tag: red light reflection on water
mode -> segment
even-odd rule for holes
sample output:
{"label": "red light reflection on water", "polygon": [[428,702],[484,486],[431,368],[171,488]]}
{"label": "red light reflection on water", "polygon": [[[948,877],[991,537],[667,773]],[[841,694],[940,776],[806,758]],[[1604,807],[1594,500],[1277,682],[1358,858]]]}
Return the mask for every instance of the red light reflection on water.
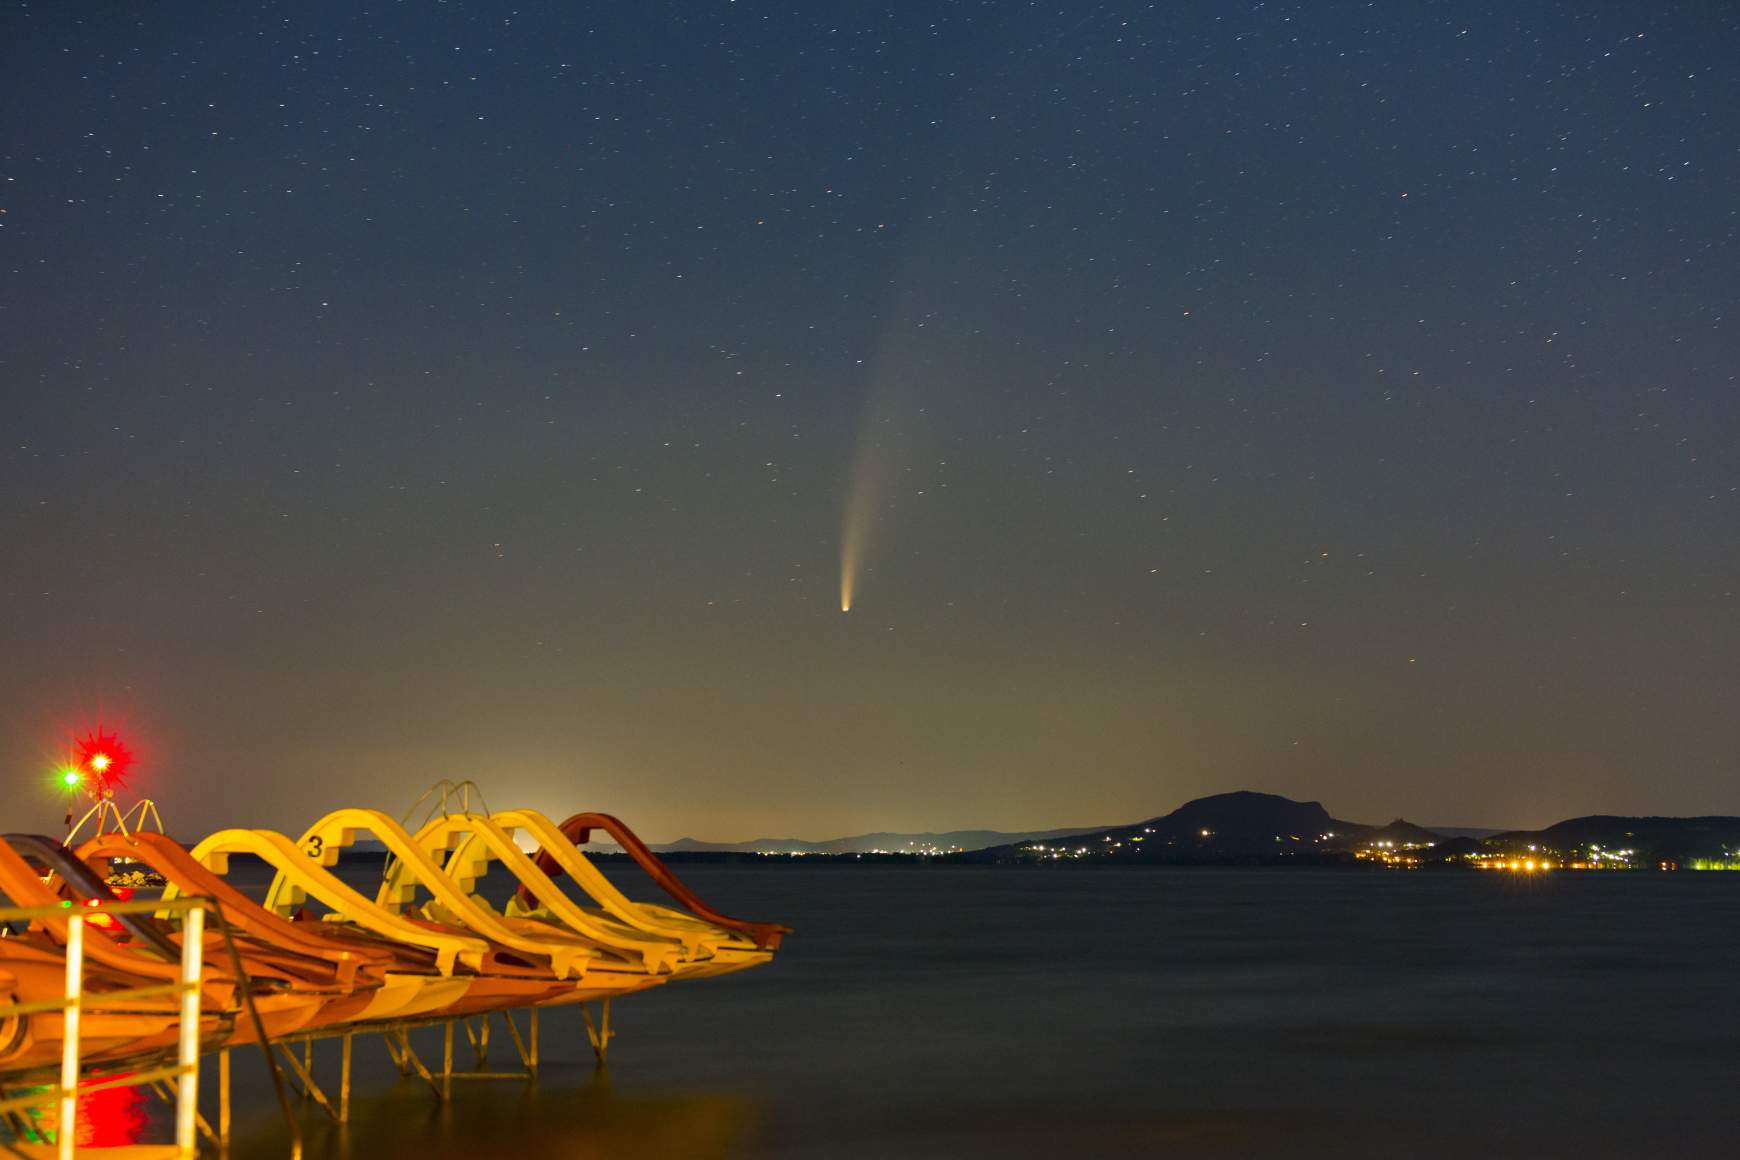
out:
{"label": "red light reflection on water", "polygon": [[[140,1143],[151,1122],[148,1107],[150,1096],[138,1087],[117,1087],[83,1093],[79,1096],[73,1136],[77,1147],[109,1147]],[[34,1118],[34,1128],[58,1138],[58,1107],[50,1102]]]}

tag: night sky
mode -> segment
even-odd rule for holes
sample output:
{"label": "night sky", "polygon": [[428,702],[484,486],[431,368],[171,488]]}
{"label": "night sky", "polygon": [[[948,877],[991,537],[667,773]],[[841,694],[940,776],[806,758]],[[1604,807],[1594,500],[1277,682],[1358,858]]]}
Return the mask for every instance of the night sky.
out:
{"label": "night sky", "polygon": [[0,732],[11,825],[58,826],[66,800],[48,783],[67,734],[101,718],[141,752],[135,782],[183,837],[233,823],[293,830],[340,804],[403,809],[436,778],[478,778],[491,805],[616,811],[654,840],[1131,822],[1236,787],[1318,799],[1341,818],[1529,826],[1586,813],[1740,813],[1740,18],[1726,3],[648,3],[8,3],[0,7]]}

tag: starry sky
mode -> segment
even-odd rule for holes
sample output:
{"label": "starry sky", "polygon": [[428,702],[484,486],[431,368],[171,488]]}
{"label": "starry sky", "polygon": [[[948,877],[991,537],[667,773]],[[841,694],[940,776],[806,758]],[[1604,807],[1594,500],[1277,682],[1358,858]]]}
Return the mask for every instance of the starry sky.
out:
{"label": "starry sky", "polygon": [[122,729],[141,756],[132,782],[185,837],[234,823],[293,830],[340,804],[403,809],[436,778],[477,778],[491,805],[616,811],[654,840],[1124,823],[1237,787],[1312,799],[1353,820],[1526,826],[1591,812],[1740,813],[1740,14],[1727,3],[677,2],[672,3],[7,3],[0,24],[0,750],[13,794],[8,823],[57,827],[66,802],[48,782],[67,735],[97,720]]}

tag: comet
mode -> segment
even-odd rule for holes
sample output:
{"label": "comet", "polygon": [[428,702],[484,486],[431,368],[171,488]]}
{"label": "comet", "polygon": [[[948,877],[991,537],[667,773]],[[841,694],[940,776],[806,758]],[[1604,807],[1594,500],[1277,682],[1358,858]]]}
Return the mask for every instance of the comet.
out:
{"label": "comet", "polygon": [[957,352],[940,340],[948,315],[943,303],[929,300],[936,281],[915,256],[907,255],[901,280],[905,286],[895,297],[890,317],[872,358],[847,481],[840,533],[840,612],[849,613],[863,597],[862,587],[889,532],[903,473],[910,472],[930,439],[931,407],[948,392]]}
{"label": "comet", "polygon": [[877,516],[889,506],[894,473],[892,453],[881,438],[888,421],[877,417],[874,397],[862,428],[848,484],[847,498],[842,518],[840,565],[840,606],[842,614],[851,611],[877,524]]}

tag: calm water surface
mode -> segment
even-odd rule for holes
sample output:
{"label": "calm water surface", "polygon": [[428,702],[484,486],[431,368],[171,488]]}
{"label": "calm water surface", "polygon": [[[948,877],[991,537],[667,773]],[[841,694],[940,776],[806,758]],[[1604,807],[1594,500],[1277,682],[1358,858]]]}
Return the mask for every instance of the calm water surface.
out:
{"label": "calm water surface", "polygon": [[[610,1070],[596,1072],[575,1012],[547,1012],[539,1082],[471,1081],[444,1107],[420,1083],[399,1079],[377,1041],[359,1041],[352,1124],[340,1129],[311,1109],[303,1118],[310,1157],[939,1157],[1023,1154],[1320,1157],[1396,1153],[1416,1156],[1657,1155],[1724,1148],[1731,1139],[1740,1047],[1734,964],[1740,960],[1740,874],[1512,875],[1211,869],[1047,870],[766,865],[680,868],[699,892],[730,913],[784,921],[798,929],[774,965],[720,979],[674,984],[617,1002]],[[284,1156],[284,1137],[257,1054],[236,1053],[238,1160]],[[424,1059],[439,1059],[437,1032],[421,1033]],[[335,1047],[319,1063],[335,1079]]]}

